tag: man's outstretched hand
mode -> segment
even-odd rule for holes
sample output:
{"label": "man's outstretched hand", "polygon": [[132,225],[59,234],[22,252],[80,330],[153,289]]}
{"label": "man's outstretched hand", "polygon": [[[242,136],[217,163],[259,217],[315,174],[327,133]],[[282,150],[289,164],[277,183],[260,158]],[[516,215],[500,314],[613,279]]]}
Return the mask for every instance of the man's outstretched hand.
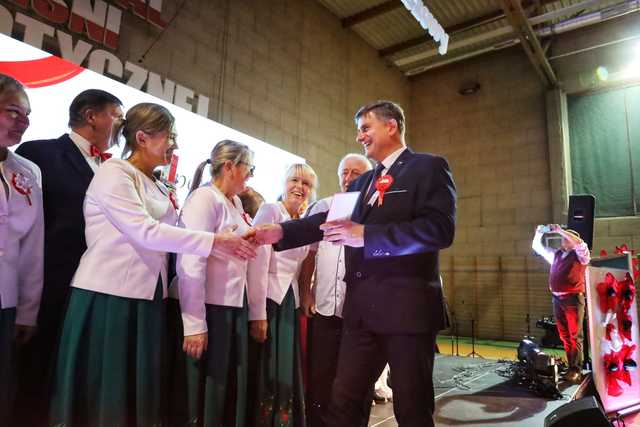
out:
{"label": "man's outstretched hand", "polygon": [[242,237],[246,240],[258,245],[272,244],[276,243],[281,240],[283,236],[283,232],[282,227],[278,224],[261,224],[252,228]]}

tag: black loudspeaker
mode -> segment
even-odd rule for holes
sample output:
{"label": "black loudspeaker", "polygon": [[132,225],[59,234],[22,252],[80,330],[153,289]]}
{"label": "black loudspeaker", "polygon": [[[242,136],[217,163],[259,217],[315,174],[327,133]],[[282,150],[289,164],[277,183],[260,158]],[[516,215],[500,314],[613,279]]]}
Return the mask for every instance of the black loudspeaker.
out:
{"label": "black loudspeaker", "polygon": [[555,410],[545,417],[544,427],[611,427],[612,425],[609,421],[604,413],[599,406],[594,396],[590,396],[578,400],[572,401]]}
{"label": "black loudspeaker", "polygon": [[567,225],[569,229],[574,230],[579,233],[581,238],[586,242],[590,250],[592,249],[593,241],[593,233],[595,210],[595,196],[588,194],[582,195],[571,195],[569,199],[569,204]]}

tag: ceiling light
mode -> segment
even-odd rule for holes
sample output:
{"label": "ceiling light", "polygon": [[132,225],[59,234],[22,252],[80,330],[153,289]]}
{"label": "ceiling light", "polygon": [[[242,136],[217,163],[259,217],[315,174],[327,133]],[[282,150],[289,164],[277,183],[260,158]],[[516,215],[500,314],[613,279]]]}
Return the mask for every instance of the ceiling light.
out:
{"label": "ceiling light", "polygon": [[596,69],[595,73],[598,80],[603,81],[607,81],[609,77],[609,73],[606,67],[602,66],[600,66]]}

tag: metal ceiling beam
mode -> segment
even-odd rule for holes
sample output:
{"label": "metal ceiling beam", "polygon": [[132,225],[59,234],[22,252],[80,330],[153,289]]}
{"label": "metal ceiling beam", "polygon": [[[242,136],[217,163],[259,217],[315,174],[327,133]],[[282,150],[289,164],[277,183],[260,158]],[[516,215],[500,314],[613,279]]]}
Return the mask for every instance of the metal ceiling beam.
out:
{"label": "metal ceiling beam", "polygon": [[[445,28],[445,32],[450,36],[470,30],[474,28],[504,19],[505,15],[503,10],[499,9],[482,16],[471,19]],[[425,35],[409,40],[381,49],[378,52],[381,57],[388,57],[407,49],[432,41],[432,39],[427,33]],[[532,0],[523,0],[523,7],[527,8],[538,5],[541,7],[548,4],[557,2],[559,0],[539,0],[539,2]]]}
{"label": "metal ceiling beam", "polygon": [[343,18],[341,21],[343,28],[349,28],[358,24],[405,6],[403,4],[400,0],[389,0],[380,4],[347,17]]}
{"label": "metal ceiling beam", "polygon": [[[457,33],[470,30],[470,29],[496,21],[504,18],[504,13],[500,10],[451,26],[444,29],[446,33],[450,36]],[[386,57],[407,49],[432,41],[432,37],[428,34],[399,43],[380,50],[378,52],[381,57]]]}
{"label": "metal ceiling beam", "polygon": [[[405,71],[405,75],[415,75],[445,65],[493,51],[499,50],[520,43],[520,39],[514,35],[510,24],[499,28],[463,39],[453,41],[449,46],[450,53],[445,59],[412,68]],[[640,0],[625,0],[624,2],[548,25],[544,22],[556,19],[561,10],[547,13],[530,18],[529,23],[536,22],[547,26],[534,29],[539,39],[550,41],[549,37],[622,17],[628,14],[640,12]],[[399,67],[407,66],[439,55],[437,48],[433,49],[395,60],[394,64]],[[493,41],[507,35],[512,35],[509,39],[457,55],[453,54],[456,50],[487,41]],[[565,55],[563,54],[547,58],[551,61]],[[592,0],[582,1],[583,5]],[[599,0],[604,4],[606,0]],[[572,53],[580,53],[580,50]],[[546,45],[542,48],[546,50]]]}
{"label": "metal ceiling beam", "polygon": [[556,87],[558,82],[557,78],[547,58],[538,38],[531,25],[524,11],[520,0],[500,0],[506,17],[517,35],[530,61],[541,78],[549,87]]}

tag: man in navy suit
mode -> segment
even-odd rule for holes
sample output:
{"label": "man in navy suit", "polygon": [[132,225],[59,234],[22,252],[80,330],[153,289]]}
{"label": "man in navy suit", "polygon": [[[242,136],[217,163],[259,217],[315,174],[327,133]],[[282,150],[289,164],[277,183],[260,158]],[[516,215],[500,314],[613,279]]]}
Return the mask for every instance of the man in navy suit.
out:
{"label": "man in navy suit", "polygon": [[333,427],[352,427],[360,424],[362,403],[387,362],[393,374],[394,412],[400,427],[433,426],[434,396],[432,376],[436,333],[446,325],[442,289],[439,279],[438,252],[452,244],[455,225],[456,195],[453,181],[447,162],[439,156],[415,153],[406,147],[404,139],[404,115],[400,106],[388,101],[380,101],[363,107],[356,113],[357,141],[362,144],[367,155],[378,162],[376,169],[363,175],[350,186],[349,190],[361,193],[350,220],[326,222],[326,213],[276,225],[266,225],[257,229],[256,240],[262,243],[277,243],[276,248],[282,250],[307,244],[322,239],[346,246],[345,254],[347,291],[343,314],[343,335],[335,381],[325,423]]}
{"label": "man in navy suit", "polygon": [[33,340],[21,350],[21,365],[18,406],[19,425],[46,425],[46,407],[48,379],[57,351],[58,340],[65,312],[72,277],[86,248],[84,229],[83,203],[88,186],[97,168],[109,155],[104,153],[112,144],[114,123],[123,118],[122,103],[116,96],[101,90],[91,89],[82,92],[74,98],[69,109],[69,122],[70,132],[56,139],[25,142],[15,152],[37,164],[42,172],[45,229],[44,284],[38,320],[38,329]]}

